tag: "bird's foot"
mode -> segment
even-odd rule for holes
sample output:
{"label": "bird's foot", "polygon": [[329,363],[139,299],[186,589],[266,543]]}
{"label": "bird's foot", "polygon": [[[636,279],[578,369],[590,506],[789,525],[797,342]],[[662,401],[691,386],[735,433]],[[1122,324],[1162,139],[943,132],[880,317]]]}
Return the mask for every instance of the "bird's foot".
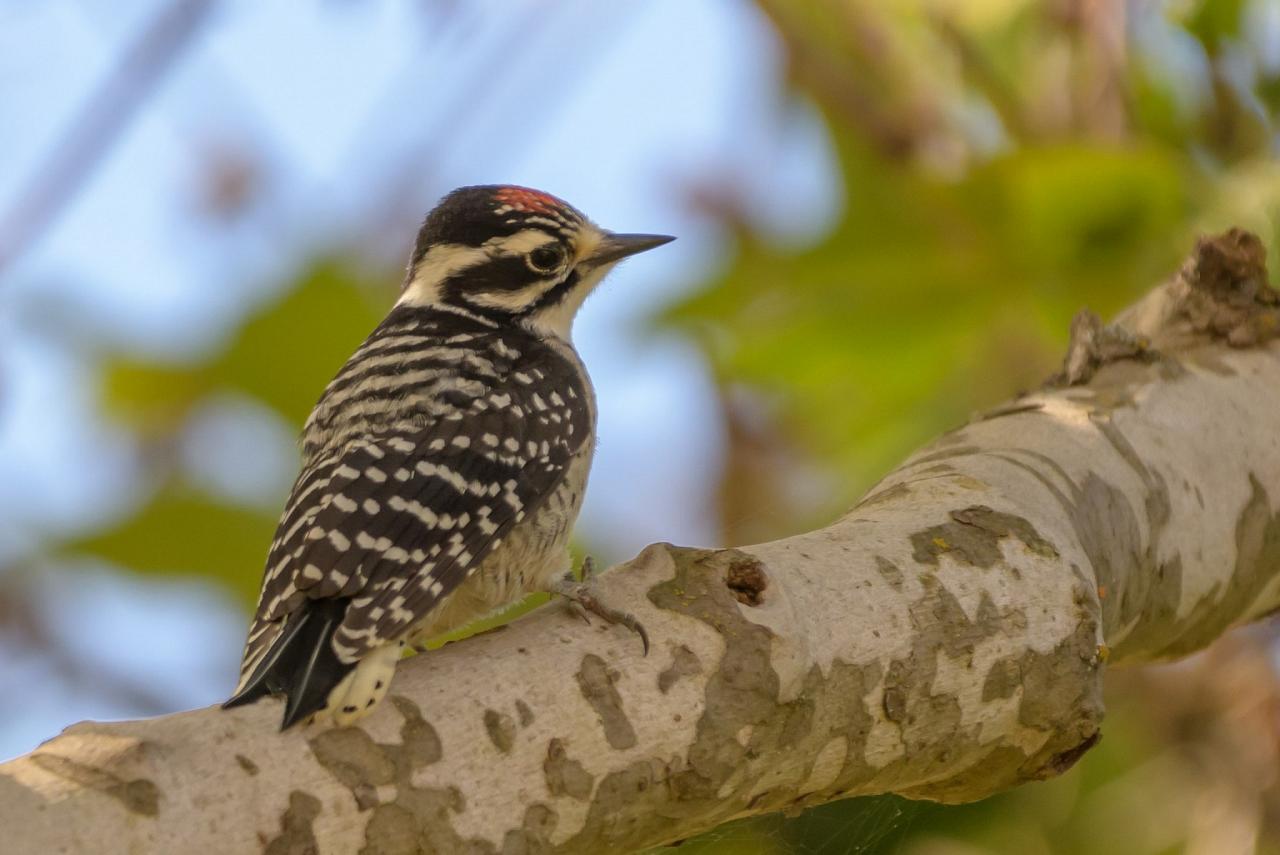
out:
{"label": "bird's foot", "polygon": [[584,583],[589,582],[596,572],[594,557],[588,554],[583,557],[578,576],[579,580]]}
{"label": "bird's foot", "polygon": [[565,603],[568,609],[585,623],[590,624],[590,620],[587,611],[576,598],[564,595],[560,588],[567,588],[580,584],[584,585],[590,582],[596,571],[594,557],[587,553],[583,558],[576,573],[572,568],[566,571],[560,582],[551,589],[551,593],[566,596]]}
{"label": "bird's foot", "polygon": [[581,569],[581,581],[575,580],[572,570],[551,587],[551,592],[565,598],[585,620],[589,623],[586,613],[592,613],[612,624],[619,624],[628,628],[639,635],[646,657],[649,651],[649,636],[643,625],[630,613],[615,609],[601,602],[594,592],[594,578],[595,569],[593,559],[588,555],[583,561]]}

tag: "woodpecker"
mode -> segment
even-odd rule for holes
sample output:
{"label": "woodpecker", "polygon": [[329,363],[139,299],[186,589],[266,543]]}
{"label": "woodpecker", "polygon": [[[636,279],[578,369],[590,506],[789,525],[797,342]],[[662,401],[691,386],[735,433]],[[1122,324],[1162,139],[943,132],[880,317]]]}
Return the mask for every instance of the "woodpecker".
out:
{"label": "woodpecker", "polygon": [[536,591],[560,592],[597,613],[638,628],[633,619],[602,606],[584,585],[572,585],[567,540],[581,505],[595,444],[596,410],[593,386],[571,340],[572,320],[585,299],[617,261],[674,240],[664,235],[615,233],[599,228],[572,206],[549,194],[520,186],[492,185],[455,189],[428,214],[419,230],[402,292],[393,308],[330,382],[304,425],[301,467],[270,547],[259,602],[248,633],[238,686],[224,709],[276,694],[286,696],[282,730],[309,718],[347,725],[373,710],[386,693],[404,648],[466,624]]}

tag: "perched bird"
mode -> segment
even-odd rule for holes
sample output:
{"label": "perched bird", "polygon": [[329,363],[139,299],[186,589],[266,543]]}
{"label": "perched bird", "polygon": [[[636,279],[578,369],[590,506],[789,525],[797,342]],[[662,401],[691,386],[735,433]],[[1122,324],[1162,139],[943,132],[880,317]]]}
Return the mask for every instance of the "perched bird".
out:
{"label": "perched bird", "polygon": [[609,619],[639,626],[593,599],[587,586],[572,584],[567,542],[582,501],[595,443],[596,414],[593,388],[570,338],[572,320],[585,299],[618,260],[672,241],[671,236],[615,233],[600,229],[573,207],[551,195],[518,186],[471,186],[452,191],[428,214],[419,231],[401,296],[391,311],[330,382],[304,425],[301,468],[271,544],[256,614],[249,629],[239,684],[224,708],[248,703],[270,694],[287,696],[282,729],[314,715],[345,725],[371,711],[386,693],[403,648],[468,623],[538,590],[561,593]]}

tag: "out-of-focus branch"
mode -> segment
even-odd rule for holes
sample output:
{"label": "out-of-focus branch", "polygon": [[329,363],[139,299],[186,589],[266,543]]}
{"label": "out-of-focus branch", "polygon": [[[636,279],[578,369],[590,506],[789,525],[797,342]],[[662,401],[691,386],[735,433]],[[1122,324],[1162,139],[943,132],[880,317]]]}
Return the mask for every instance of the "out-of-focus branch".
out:
{"label": "out-of-focus branch", "polygon": [[113,68],[85,99],[81,110],[74,116],[65,132],[17,195],[16,200],[0,219],[0,274],[42,237],[102,161],[137,112],[190,45],[215,4],[215,0],[178,0],[163,7],[130,45]]}
{"label": "out-of-focus branch", "polygon": [[942,116],[933,94],[917,84],[916,76],[908,73],[911,62],[901,54],[869,6],[855,3],[799,2],[792,0],[762,0],[760,4],[786,45],[791,76],[836,112],[836,118],[852,127],[883,156],[896,161],[914,156],[941,127]]}

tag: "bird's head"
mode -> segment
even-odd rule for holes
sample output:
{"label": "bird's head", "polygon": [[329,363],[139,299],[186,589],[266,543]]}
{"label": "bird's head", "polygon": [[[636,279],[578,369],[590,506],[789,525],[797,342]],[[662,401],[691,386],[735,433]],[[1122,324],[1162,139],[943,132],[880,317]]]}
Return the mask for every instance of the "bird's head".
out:
{"label": "bird's head", "polygon": [[449,306],[498,321],[519,323],[541,335],[556,335],[567,340],[578,308],[611,267],[628,256],[662,245],[675,238],[663,235],[614,233],[597,227],[579,211],[558,198],[533,189],[507,185],[466,186],[450,193],[428,214],[418,234],[400,304]]}

